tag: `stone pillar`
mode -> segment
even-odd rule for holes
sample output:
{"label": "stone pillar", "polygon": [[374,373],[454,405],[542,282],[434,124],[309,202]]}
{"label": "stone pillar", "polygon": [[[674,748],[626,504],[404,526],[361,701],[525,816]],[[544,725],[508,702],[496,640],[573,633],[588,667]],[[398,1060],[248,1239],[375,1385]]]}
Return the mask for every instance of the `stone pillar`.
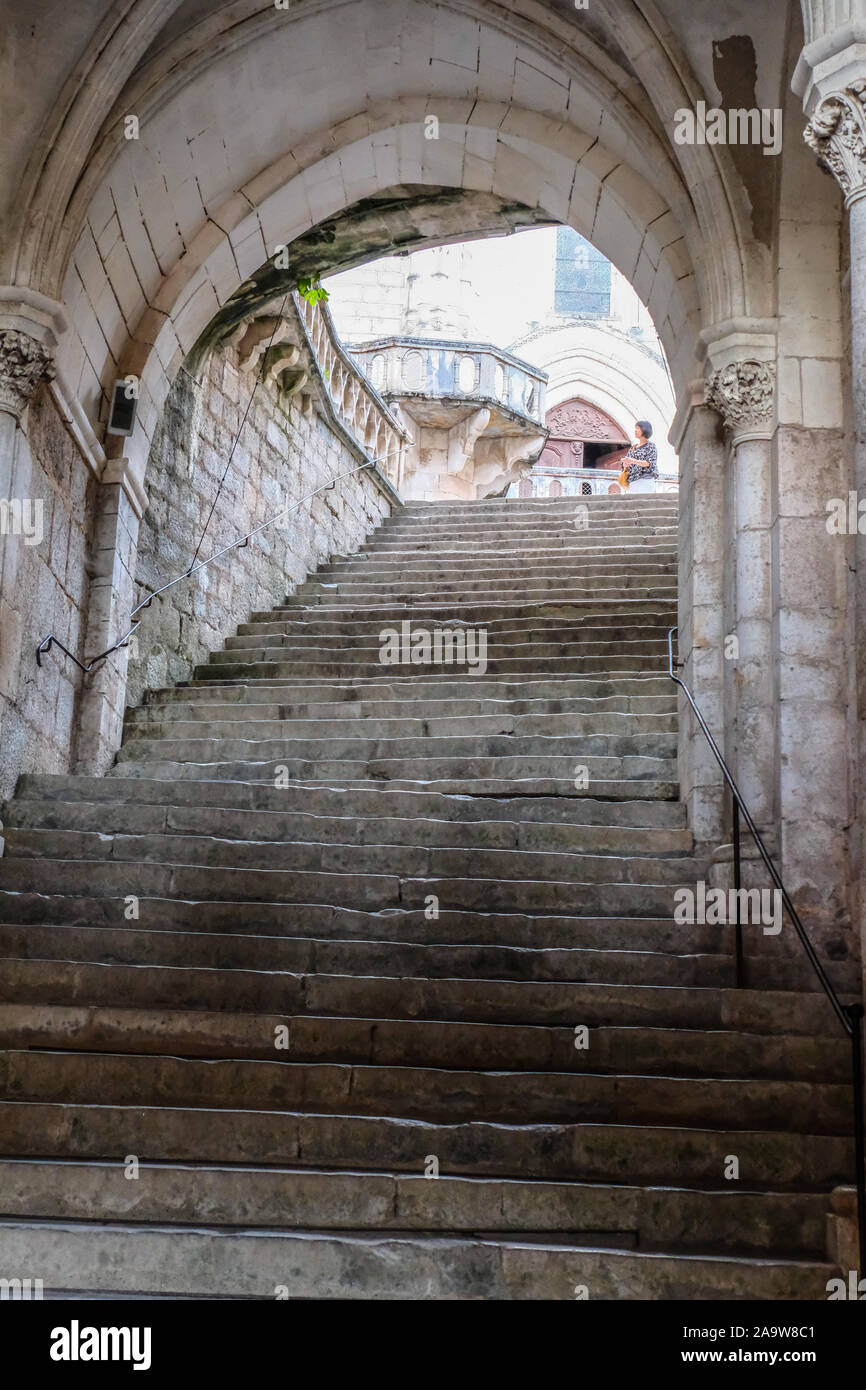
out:
{"label": "stone pillar", "polygon": [[[823,77],[817,67],[806,98],[813,103],[819,98],[804,134],[805,142],[815,151],[822,165],[834,175],[844,195],[849,218],[850,254],[852,428],[853,436],[853,488],[859,501],[866,499],[866,77],[855,77],[839,89],[827,89],[832,78]],[[857,708],[856,733],[855,821],[859,826],[859,844],[854,846],[855,860],[854,908],[862,920],[866,894],[862,816],[866,800],[866,537],[858,531],[851,539],[853,550],[854,651]],[[845,49],[835,57],[832,67],[850,77],[852,71],[866,66],[858,53]]]}
{"label": "stone pillar", "polygon": [[[92,570],[85,650],[89,659],[110,647],[126,633],[137,598],[135,575],[139,526],[147,503],[124,458],[107,461],[99,489],[92,555]],[[76,772],[103,774],[111,764],[122,737],[129,647],[115,652],[86,678],[81,703],[81,724],[78,738]]]}
{"label": "stone pillar", "polygon": [[770,833],[777,817],[776,776],[777,749],[771,538],[772,515],[771,496],[775,369],[774,363],[740,358],[712,372],[707,383],[706,402],[717,410],[731,438],[729,529],[731,547],[724,656],[726,663],[726,757],[758,827]]}
{"label": "stone pillar", "polygon": [[[726,449],[716,413],[703,403],[703,382],[696,382],[672,429],[669,440],[680,456],[679,581],[678,647],[682,674],[716,739],[722,745],[724,731],[723,502]],[[681,796],[688,806],[690,827],[698,844],[717,845],[729,829],[725,791],[721,773],[684,696],[679,697],[680,736],[678,772]]]}
{"label": "stone pillar", "polygon": [[20,597],[17,582],[23,539],[13,534],[5,534],[14,524],[18,508],[31,498],[31,460],[22,426],[22,418],[39,385],[54,378],[53,355],[45,343],[20,328],[0,328],[0,502],[2,509],[0,536],[0,736],[2,740],[3,714],[7,701],[17,698],[21,657],[22,614],[16,596]]}
{"label": "stone pillar", "polygon": [[[822,166],[834,175],[844,196],[849,219],[850,259],[853,486],[858,502],[866,498],[866,46],[866,0],[841,0],[830,8],[816,0],[803,0],[807,45],[802,54],[792,84],[810,118],[804,132],[805,142],[815,151]],[[855,921],[860,920],[866,957],[864,838],[863,814],[866,803],[866,538],[858,529],[851,540],[853,573],[853,634],[855,677],[855,734],[856,766],[852,778],[855,804],[852,817],[855,828],[852,847],[852,904]],[[853,1251],[853,1218],[849,1213],[847,1251]],[[846,1256],[854,1264],[853,1253]]]}

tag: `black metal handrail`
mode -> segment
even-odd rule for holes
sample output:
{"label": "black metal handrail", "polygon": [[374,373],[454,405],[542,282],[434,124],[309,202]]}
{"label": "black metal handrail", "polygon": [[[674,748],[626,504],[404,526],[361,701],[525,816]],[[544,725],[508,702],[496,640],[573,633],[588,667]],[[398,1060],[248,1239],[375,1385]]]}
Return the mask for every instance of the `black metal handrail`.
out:
{"label": "black metal handrail", "polygon": [[740,816],[744,819],[762,860],[776,887],[801,943],[838,1020],[851,1040],[858,1237],[860,1274],[866,1263],[866,1120],[864,1116],[864,1075],[862,1041],[864,1009],[862,1004],[843,1005],[819,959],[814,947],[729,768],[690,690],[676,672],[673,651],[673,638],[678,629],[673,626],[668,632],[669,675],[683,692],[718,764],[732,797],[732,830],[736,909],[735,935],[736,984],[739,989],[745,987],[743,942],[739,910],[741,881]]}
{"label": "black metal handrail", "polygon": [[42,656],[56,646],[86,674],[118,650],[127,646],[143,621],[135,616],[149,608],[155,599],[233,550],[245,547],[252,538],[322,492],[332,490],[339,481],[376,466],[383,460],[368,459],[355,468],[334,477],[330,481],[285,507],[267,519],[244,536],[215,552],[206,559],[192,564],[186,571],[172,579],[137,604],[130,614],[130,625],[125,633],[112,645],[88,661],[82,662],[53,634],[47,635],[40,643],[36,651],[37,665],[42,666]]}

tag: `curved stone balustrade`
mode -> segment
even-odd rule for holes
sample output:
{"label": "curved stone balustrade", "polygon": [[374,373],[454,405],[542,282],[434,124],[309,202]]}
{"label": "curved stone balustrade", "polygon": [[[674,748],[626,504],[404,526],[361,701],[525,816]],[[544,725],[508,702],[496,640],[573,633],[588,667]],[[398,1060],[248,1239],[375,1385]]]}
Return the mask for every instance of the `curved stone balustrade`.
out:
{"label": "curved stone balustrade", "polygon": [[[558,496],[587,496],[607,493],[610,484],[617,481],[620,469],[572,469],[568,474],[560,476],[530,472],[508,489],[507,498],[536,498]],[[676,475],[661,475],[657,482],[656,493],[678,493],[679,481]]]}
{"label": "curved stone balustrade", "polygon": [[392,337],[369,341],[351,348],[352,357],[360,364],[375,388],[387,398],[464,400],[495,405],[543,427],[547,373],[490,344],[407,337]]}
{"label": "curved stone balustrade", "polygon": [[392,482],[399,485],[403,452],[408,436],[365,373],[363,366],[356,363],[340,342],[329,310],[322,301],[312,304],[297,292],[292,297],[310,349],[315,359],[333,413],[369,455],[377,459],[383,471]]}

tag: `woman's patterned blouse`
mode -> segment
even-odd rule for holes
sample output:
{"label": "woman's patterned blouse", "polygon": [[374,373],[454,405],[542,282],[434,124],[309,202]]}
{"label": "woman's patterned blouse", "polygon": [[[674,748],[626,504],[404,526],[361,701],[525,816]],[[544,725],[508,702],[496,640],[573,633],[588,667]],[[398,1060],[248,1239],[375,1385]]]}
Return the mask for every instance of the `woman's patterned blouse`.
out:
{"label": "woman's patterned blouse", "polygon": [[[641,479],[659,477],[657,458],[658,458],[656,445],[649,441],[642,445],[631,448],[624,462],[628,467],[628,483]],[[641,461],[629,464],[629,460],[637,460]]]}

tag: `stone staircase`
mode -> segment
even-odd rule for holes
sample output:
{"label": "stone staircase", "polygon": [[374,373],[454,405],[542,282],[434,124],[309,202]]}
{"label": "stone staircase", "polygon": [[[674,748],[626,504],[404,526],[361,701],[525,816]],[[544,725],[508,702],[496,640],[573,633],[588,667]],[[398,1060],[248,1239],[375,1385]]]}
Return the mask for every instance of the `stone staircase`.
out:
{"label": "stone staircase", "polygon": [[[823,1298],[832,1269],[823,1255],[829,1191],[853,1172],[847,1046],[798,958],[746,928],[755,989],[736,991],[727,928],[673,923],[673,890],[706,876],[677,797],[675,690],[666,675],[666,631],[676,620],[676,498],[588,498],[589,528],[577,528],[575,499],[410,505],[383,525],[358,556],[326,565],[275,612],[256,613],[187,685],[154,693],[132,714],[111,776],[25,776],[5,812],[6,854],[0,865],[3,1004],[0,1008],[0,1276],[39,1277],[54,1291],[218,1297],[780,1299]],[[456,665],[382,666],[379,633],[408,619],[413,631],[464,624],[487,632],[487,672]]]}

